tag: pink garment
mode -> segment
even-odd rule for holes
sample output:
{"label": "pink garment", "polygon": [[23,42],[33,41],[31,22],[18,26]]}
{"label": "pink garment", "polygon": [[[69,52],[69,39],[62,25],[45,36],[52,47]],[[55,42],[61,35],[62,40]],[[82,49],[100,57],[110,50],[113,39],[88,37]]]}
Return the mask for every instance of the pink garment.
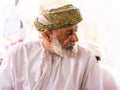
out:
{"label": "pink garment", "polygon": [[104,90],[120,90],[120,72],[109,67],[105,65],[100,62],[99,63],[102,73],[103,80],[103,84]]}
{"label": "pink garment", "polygon": [[61,56],[55,54],[51,54],[45,51],[45,50],[42,46],[41,41],[37,41],[35,42],[31,42],[23,44],[21,44],[12,49],[6,58],[3,62],[0,67],[0,90],[103,90],[103,80],[101,70],[96,59],[95,58],[88,50],[83,48],[79,46],[77,46],[78,50],[78,54],[77,57],[73,58],[68,58],[70,57],[64,58],[66,57],[59,57]]}

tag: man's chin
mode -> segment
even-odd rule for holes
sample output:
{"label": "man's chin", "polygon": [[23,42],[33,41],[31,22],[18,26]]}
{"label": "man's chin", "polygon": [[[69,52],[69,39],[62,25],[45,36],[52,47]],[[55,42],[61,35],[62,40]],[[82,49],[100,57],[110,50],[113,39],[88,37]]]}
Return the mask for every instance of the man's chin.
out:
{"label": "man's chin", "polygon": [[73,47],[72,47],[68,49],[63,49],[60,51],[58,51],[55,53],[63,57],[68,57],[72,58],[76,57],[77,53],[77,50]]}
{"label": "man's chin", "polygon": [[56,39],[54,39],[51,45],[52,50],[53,48],[54,53],[55,53],[63,57],[75,57],[77,53],[77,51],[75,43],[72,43],[66,46],[67,47],[62,47],[58,40]]}
{"label": "man's chin", "polygon": [[66,50],[71,51],[72,51],[74,47],[72,46],[68,47],[67,46]]}
{"label": "man's chin", "polygon": [[66,50],[70,50],[70,51],[74,49],[75,44],[74,43],[70,45],[65,48]]}

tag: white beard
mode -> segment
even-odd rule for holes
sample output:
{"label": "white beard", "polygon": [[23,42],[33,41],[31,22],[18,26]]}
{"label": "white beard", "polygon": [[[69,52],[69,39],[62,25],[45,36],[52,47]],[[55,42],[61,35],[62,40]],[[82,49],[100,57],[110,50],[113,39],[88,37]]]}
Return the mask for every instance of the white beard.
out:
{"label": "white beard", "polygon": [[78,50],[75,44],[75,46],[74,46],[72,50],[64,49],[62,47],[57,38],[54,38],[54,39],[51,44],[51,48],[53,49],[54,53],[55,53],[63,57],[71,57],[72,58],[76,57]]}

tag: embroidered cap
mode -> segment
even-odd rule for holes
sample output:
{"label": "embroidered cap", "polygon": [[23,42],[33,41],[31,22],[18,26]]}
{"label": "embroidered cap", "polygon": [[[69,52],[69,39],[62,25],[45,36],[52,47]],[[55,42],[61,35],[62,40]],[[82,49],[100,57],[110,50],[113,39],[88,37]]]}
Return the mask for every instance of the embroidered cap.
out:
{"label": "embroidered cap", "polygon": [[36,19],[34,23],[35,27],[40,31],[42,32],[43,31],[46,29],[53,30],[59,28],[65,27],[69,25],[74,25],[78,23],[82,20],[82,17],[80,13],[80,10],[71,4],[67,4],[69,5],[65,5],[58,8],[48,9],[41,12],[41,13]]}

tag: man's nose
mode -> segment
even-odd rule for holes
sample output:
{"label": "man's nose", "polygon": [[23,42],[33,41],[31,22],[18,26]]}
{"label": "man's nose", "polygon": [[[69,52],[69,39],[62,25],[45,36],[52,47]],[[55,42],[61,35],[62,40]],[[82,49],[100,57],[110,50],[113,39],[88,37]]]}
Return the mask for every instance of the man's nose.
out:
{"label": "man's nose", "polygon": [[78,38],[76,34],[77,33],[73,33],[71,39],[73,42],[77,42],[78,40]]}

